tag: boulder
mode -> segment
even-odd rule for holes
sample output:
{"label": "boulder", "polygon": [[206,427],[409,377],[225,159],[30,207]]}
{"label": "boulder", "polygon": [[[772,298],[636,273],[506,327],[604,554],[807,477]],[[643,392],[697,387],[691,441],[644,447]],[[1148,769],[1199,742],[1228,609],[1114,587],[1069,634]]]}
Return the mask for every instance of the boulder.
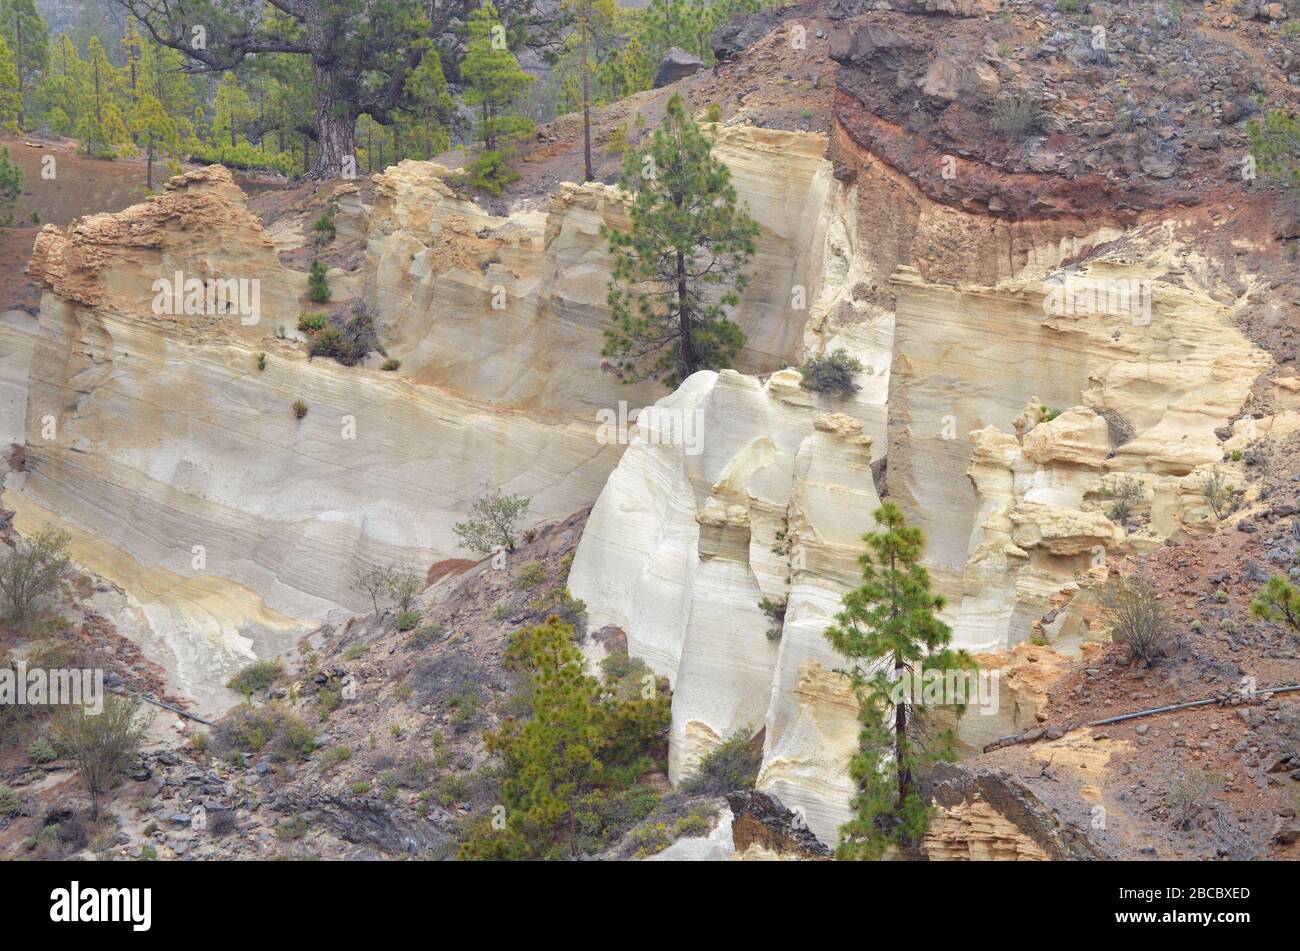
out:
{"label": "boulder", "polygon": [[691,75],[698,71],[703,65],[702,61],[697,57],[677,47],[671,47],[665,54],[659,65],[654,78],[653,87],[658,88],[674,83]]}

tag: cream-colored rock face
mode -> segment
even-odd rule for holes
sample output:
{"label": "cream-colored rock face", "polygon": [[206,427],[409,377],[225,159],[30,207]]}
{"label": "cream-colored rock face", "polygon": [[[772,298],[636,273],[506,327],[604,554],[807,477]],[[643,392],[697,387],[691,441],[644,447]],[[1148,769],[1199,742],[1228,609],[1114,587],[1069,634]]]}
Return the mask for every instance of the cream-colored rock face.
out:
{"label": "cream-colored rock face", "polygon": [[[595,505],[571,567],[570,588],[587,603],[592,626],[614,624],[627,631],[629,650],[671,680],[674,690],[669,773],[675,782],[690,774],[704,754],[738,731],[767,730],[761,787],[774,789],[790,806],[803,808],[815,833],[829,835],[843,818],[850,791],[840,765],[856,738],[856,707],[822,634],[854,579],[861,535],[873,525],[870,514],[878,504],[871,473],[871,441],[860,420],[819,407],[792,370],[775,374],[765,383],[731,371],[697,373],[657,406],[664,411],[696,414],[702,451],[639,440],[632,444]],[[767,635],[774,623],[758,604],[763,599],[785,604],[784,621],[775,621],[780,637]]]}
{"label": "cream-colored rock face", "polygon": [[[4,330],[0,344],[17,357],[4,368],[4,419],[26,413],[27,470],[21,488],[25,527],[56,520],[85,535],[84,556],[134,599],[182,688],[193,694],[253,657],[280,651],[300,631],[341,610],[368,610],[370,602],[349,583],[357,563],[405,563],[421,571],[436,559],[465,554],[451,528],[486,483],[532,497],[530,522],[566,516],[593,503],[627,442],[606,417],[627,418],[665,394],[661,384],[622,385],[600,369],[610,263],[600,228],[627,224],[619,194],[605,185],[562,186],[545,209],[495,218],[449,191],[437,166],[407,161],[376,177],[376,204],[365,206],[355,185],[339,184],[332,194],[340,240],[364,238],[365,264],[355,271],[330,270],[334,302],[358,298],[372,306],[387,353],[402,360],[399,372],[379,372],[377,355],[356,368],[306,357],[296,318],[308,309],[305,274],[282,265],[277,254],[302,246],[311,224],[289,214],[266,230],[223,168],[214,167],[173,179],[166,192],[119,214],[94,216],[40,233],[30,271],[45,288],[35,342]],[[718,153],[732,168],[739,197],[762,227],[753,282],[736,316],[750,341],[743,365],[762,370],[798,359],[810,303],[822,299],[819,248],[829,175],[822,136],[720,129]],[[231,305],[187,313],[184,281],[233,280]],[[21,407],[9,377],[31,363]],[[180,301],[155,281],[180,275]],[[298,420],[290,407],[301,398],[308,412]],[[212,579],[220,594],[187,582]],[[723,526],[718,544],[738,536]],[[193,652],[181,642],[196,632]]]}
{"label": "cream-colored rock face", "polygon": [[[760,782],[805,816],[813,832],[829,843],[849,813],[848,760],[857,742],[857,704],[823,635],[847,590],[861,582],[857,558],[877,500],[869,462],[880,454],[871,437],[886,425],[889,493],[927,533],[927,563],[948,604],[956,644],[978,652],[1003,652],[1038,634],[1071,651],[1094,636],[1095,597],[1072,601],[1080,575],[1095,583],[1109,555],[1150,550],[1168,538],[1216,529],[1200,485],[1213,469],[1241,484],[1214,431],[1236,415],[1269,358],[1231,325],[1234,301],[1205,277],[1206,269],[1155,224],[1123,236],[1130,259],[1139,250],[1143,267],[1102,253],[1072,271],[1070,304],[1056,303],[1056,263],[1077,249],[1067,236],[1023,253],[1024,266],[997,286],[933,283],[905,266],[894,275],[895,314],[876,292],[880,265],[895,251],[853,226],[858,186],[830,192],[821,243],[824,292],[805,329],[805,351],[825,353],[841,346],[865,364],[857,395],[837,403],[799,389],[796,372],[774,374],[766,383],[732,373],[695,376],[662,405],[694,406],[708,421],[709,448],[697,459],[669,447],[632,446],[597,501],[574,563],[570,585],[587,603],[594,623],[623,627],[631,650],[674,681],[671,777],[687,776],[705,753],[737,729],[766,727]],[[997,715],[960,729],[977,746],[1032,720],[1034,703],[1009,686]],[[974,810],[959,823],[987,828],[987,853],[1039,857]],[[787,602],[776,649],[761,639],[768,622],[754,604],[761,596]],[[1084,288],[1135,294],[1120,312],[1083,309]],[[1141,529],[1110,517],[1115,491],[1132,482]],[[1292,418],[1284,413],[1241,426],[1240,443],[1264,431],[1291,432]]]}
{"label": "cream-colored rock face", "polygon": [[[1100,256],[1067,274],[1023,278],[994,287],[936,286],[903,268],[895,278],[898,302],[889,404],[889,485],[891,493],[927,534],[927,557],[938,586],[950,599],[949,617],[958,645],[978,651],[998,651],[1024,640],[1063,583],[1115,553],[1149,550],[1170,537],[1213,531],[1215,520],[1199,487],[1209,471],[1219,467],[1225,449],[1214,432],[1239,412],[1255,380],[1273,361],[1231,324],[1234,301],[1182,261],[1191,254],[1173,243],[1162,226],[1148,226],[1127,237],[1126,258]],[[1117,485],[1130,481],[1142,489],[1138,510],[1150,515],[1142,529],[1130,531],[1108,517]],[[1139,249],[1145,264],[1129,263]]]}

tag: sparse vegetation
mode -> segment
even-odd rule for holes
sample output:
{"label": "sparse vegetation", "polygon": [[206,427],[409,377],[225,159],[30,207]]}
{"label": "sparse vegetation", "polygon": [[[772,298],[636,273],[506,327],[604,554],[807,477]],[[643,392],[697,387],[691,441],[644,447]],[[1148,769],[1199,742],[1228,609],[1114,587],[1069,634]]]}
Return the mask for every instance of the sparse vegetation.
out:
{"label": "sparse vegetation", "polygon": [[682,783],[681,792],[690,795],[720,796],[733,791],[754,788],[761,763],[762,753],[761,745],[754,742],[752,729],[747,727],[738,731],[703,757],[694,774]]}
{"label": "sparse vegetation", "polygon": [[770,640],[779,640],[782,635],[785,615],[788,603],[764,597],[758,603],[758,607],[767,617],[770,623],[765,636]]}
{"label": "sparse vegetation", "polygon": [[21,542],[0,564],[0,605],[5,619],[16,625],[23,625],[32,620],[42,603],[59,595],[65,588],[70,564],[69,549],[71,538],[66,532],[47,526],[25,543]]}
{"label": "sparse vegetation", "polygon": [[1110,441],[1113,447],[1118,448],[1130,442],[1135,437],[1135,430],[1131,422],[1125,417],[1113,409],[1102,409],[1097,412],[1106,422]]}
{"label": "sparse vegetation", "polygon": [[85,784],[91,797],[91,818],[98,820],[101,797],[122,778],[137,756],[151,718],[150,714],[140,712],[140,701],[134,698],[106,692],[103,696],[103,709],[94,713],[77,704],[58,707],[54,722],[56,740],[60,749],[66,751],[66,759]]}
{"label": "sparse vegetation", "polygon": [[545,564],[538,560],[533,560],[522,565],[517,576],[518,583],[526,590],[531,591],[547,581],[547,572]]}
{"label": "sparse vegetation", "polygon": [[308,407],[305,401],[300,398],[295,400],[292,405],[292,409],[296,419],[301,420],[308,414]]}
{"label": "sparse vegetation", "polygon": [[283,672],[280,662],[277,660],[258,661],[244,667],[228,682],[227,686],[247,696],[267,690],[281,679]]}
{"label": "sparse vegetation", "polygon": [[1272,576],[1259,592],[1250,607],[1251,615],[1258,618],[1287,625],[1293,633],[1300,635],[1300,594],[1285,576]]}
{"label": "sparse vegetation", "polygon": [[332,297],[327,278],[327,267],[321,259],[315,257],[310,264],[308,275],[308,298],[315,303],[321,303],[328,302]]}
{"label": "sparse vegetation", "polygon": [[503,548],[507,552],[515,551],[517,526],[527,513],[532,497],[503,494],[499,488],[485,487],[484,492],[471,504],[471,519],[454,524],[454,531],[461,540],[462,546],[485,556]]}
{"label": "sparse vegetation", "polygon": [[313,226],[313,231],[316,244],[321,245],[332,243],[336,236],[336,228],[334,220],[335,210],[331,207],[324,212],[316,221]]}
{"label": "sparse vegetation", "polygon": [[1141,482],[1130,476],[1117,476],[1106,485],[1103,491],[1113,502],[1106,516],[1121,526],[1128,523],[1136,507],[1141,504],[1145,496]]}
{"label": "sparse vegetation", "polygon": [[802,379],[800,384],[803,388],[816,392],[839,393],[850,393],[860,388],[853,382],[853,375],[863,369],[862,363],[843,349],[838,349],[828,356],[811,356],[800,368]]}
{"label": "sparse vegetation", "polygon": [[1169,653],[1173,645],[1169,624],[1158,596],[1150,586],[1138,580],[1114,580],[1102,591],[1101,604],[1107,620],[1112,626],[1111,640],[1128,646],[1133,661],[1140,661],[1149,668]]}
{"label": "sparse vegetation", "polygon": [[216,723],[212,732],[213,747],[220,754],[233,760],[238,754],[266,752],[279,759],[294,761],[305,760],[315,749],[315,734],[303,719],[282,703],[272,703],[258,708],[245,704],[233,709]]}
{"label": "sparse vegetation", "polygon": [[1001,94],[994,100],[990,122],[991,128],[996,132],[1013,140],[1027,137],[1037,131],[1042,121],[1041,104],[1038,99],[1027,93],[1012,91]]}
{"label": "sparse vegetation", "polygon": [[1200,484],[1201,493],[1207,505],[1215,516],[1221,519],[1228,510],[1233,490],[1222,471],[1216,465],[1209,472],[1205,473]]}
{"label": "sparse vegetation", "polygon": [[401,365],[401,361],[395,358],[387,358],[381,365],[380,370],[387,372],[393,372],[399,369]]}

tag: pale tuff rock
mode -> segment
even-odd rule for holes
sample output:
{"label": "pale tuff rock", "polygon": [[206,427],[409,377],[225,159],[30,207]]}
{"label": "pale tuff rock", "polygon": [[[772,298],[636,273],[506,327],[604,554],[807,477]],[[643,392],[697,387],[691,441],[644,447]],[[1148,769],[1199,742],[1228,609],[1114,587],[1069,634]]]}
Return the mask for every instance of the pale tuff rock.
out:
{"label": "pale tuff rock", "polygon": [[[372,306],[384,346],[402,363],[398,373],[377,373],[378,355],[356,368],[306,357],[295,323],[306,302],[306,275],[282,265],[275,252],[300,247],[310,226],[305,209],[264,228],[225,169],[215,166],[177,177],[161,195],[114,215],[98,215],[40,233],[29,272],[45,289],[31,365],[26,412],[27,471],[21,491],[32,521],[61,520],[97,540],[96,570],[128,589],[173,656],[187,656],[185,682],[223,681],[250,657],[280,650],[279,624],[312,625],[336,609],[370,609],[348,580],[356,563],[408,564],[418,569],[462,551],[452,529],[484,482],[532,497],[531,522],[565,516],[591,505],[623,450],[624,433],[601,434],[598,413],[647,406],[664,393],[659,383],[625,387],[601,370],[609,260],[601,228],[627,222],[618,192],[604,185],[564,186],[547,209],[495,217],[452,193],[436,164],[405,162],[375,177],[375,205],[365,206],[355,183],[342,183],[329,195],[341,237],[364,240],[365,266],[353,272],[330,271],[335,304],[356,296]],[[830,177],[823,136],[749,129],[720,131],[718,154],[732,166],[739,196],[762,226],[753,282],[738,317],[752,345],[743,360],[764,368],[795,360],[805,318],[789,288],[806,283],[810,300],[821,294],[817,240]],[[242,279],[258,290],[260,313],[187,312],[153,285],[181,280]],[[720,524],[706,582],[729,588],[728,566],[743,564],[748,528]],[[220,596],[195,593],[185,582],[198,576],[233,588]],[[797,390],[797,376],[786,392],[806,420],[816,400]],[[247,604],[247,617],[276,619],[244,625],[220,604]],[[761,723],[767,690],[744,714]],[[757,530],[770,537],[785,501]],[[301,421],[289,409],[298,398],[309,408]],[[57,438],[41,436],[46,418],[54,419]],[[757,629],[760,656],[776,652]],[[196,646],[181,644],[196,629],[206,632]],[[782,591],[774,573],[761,590]]]}
{"label": "pale tuff rock", "polygon": [[[936,286],[905,267],[893,278],[898,300],[889,403],[889,490],[927,534],[927,559],[940,589],[951,598],[950,618],[958,645],[979,651],[1000,650],[1028,636],[1029,626],[1063,582],[1109,552],[1150,550],[1168,538],[1207,530],[1201,480],[1225,452],[1214,431],[1238,414],[1257,375],[1269,368],[1271,359],[1230,324],[1234,302],[1215,286],[1192,283],[1204,276],[1189,265],[1174,282],[1167,276],[1185,252],[1158,226],[1127,235],[1129,259],[1092,259],[1063,276],[1016,280],[994,287]],[[1142,487],[1149,524],[1131,531],[1107,518],[1109,493],[1118,478],[1134,478]],[[1117,443],[1108,421],[1117,419],[1133,431]],[[1141,267],[1128,263],[1138,246],[1151,262]],[[1061,415],[1047,422],[1037,422],[1043,406]],[[1115,300],[1129,310],[1107,312]]]}
{"label": "pale tuff rock", "polygon": [[[629,651],[674,683],[674,706],[669,771],[675,783],[691,773],[704,754],[737,731],[767,729],[760,782],[805,814],[810,829],[829,837],[846,816],[850,792],[842,767],[857,737],[856,703],[822,634],[857,575],[861,535],[872,527],[870,513],[879,504],[870,471],[871,443],[860,421],[841,413],[816,414],[806,394],[789,387],[796,374],[776,373],[766,385],[731,371],[696,373],[657,407],[700,414],[703,451],[693,456],[680,446],[634,441],[594,507],[570,573],[570,589],[587,603],[592,627],[614,624],[627,631]],[[757,604],[764,597],[787,604],[781,638],[775,641],[765,635],[771,623]]]}
{"label": "pale tuff rock", "polygon": [[[540,417],[592,418],[598,410],[626,403],[633,408],[647,406],[663,395],[663,386],[650,381],[629,387],[603,371],[603,332],[609,325],[607,293],[611,264],[602,228],[627,228],[627,215],[618,189],[600,183],[560,185],[545,210],[522,210],[500,218],[456,196],[443,180],[448,170],[434,163],[407,160],[375,176],[376,198],[370,217],[364,297],[379,312],[381,336],[390,353],[402,361],[401,374],[459,396]],[[718,127],[715,153],[729,166],[739,199],[761,228],[749,286],[736,313],[748,341],[736,364],[742,370],[768,369],[797,359],[804,322],[822,294],[821,263],[829,191],[834,183],[822,136],[742,127]]]}

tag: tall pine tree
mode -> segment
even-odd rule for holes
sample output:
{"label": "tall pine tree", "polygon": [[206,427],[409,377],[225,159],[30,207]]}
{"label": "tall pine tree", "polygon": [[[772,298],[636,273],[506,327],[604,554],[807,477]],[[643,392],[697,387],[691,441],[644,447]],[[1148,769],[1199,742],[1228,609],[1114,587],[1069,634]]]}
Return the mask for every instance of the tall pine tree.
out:
{"label": "tall pine tree", "polygon": [[629,213],[632,227],[627,232],[603,230],[615,259],[608,297],[615,328],[606,332],[605,356],[615,359],[613,370],[626,382],[655,377],[674,387],[697,370],[727,367],[744,342],[744,334],[727,316],[727,308],[736,306],[750,278],[744,269],[754,253],[759,227],[737,204],[728,168],[712,154],[712,145],[688,115],[681,94],[674,94],[667,106],[667,116],[644,148],[626,153],[620,185],[633,195]]}
{"label": "tall pine tree", "polygon": [[19,106],[17,122],[20,128],[26,128],[25,112],[31,92],[38,77],[46,69],[49,55],[49,38],[45,22],[37,11],[33,0],[0,0],[0,35],[8,44],[15,60]]}
{"label": "tall pine tree", "polygon": [[954,758],[955,737],[951,729],[938,729],[926,716],[932,707],[949,706],[961,712],[960,698],[938,697],[933,705],[915,703],[922,669],[967,672],[976,666],[966,652],[950,650],[951,631],[938,615],[945,603],[942,596],[931,593],[928,571],[919,563],[925,546],[921,529],[909,526],[897,504],[887,500],[873,514],[877,529],[864,537],[868,549],[860,558],[864,584],[844,596],[842,610],[824,634],[833,648],[851,662],[848,672],[859,701],[860,722],[859,749],[850,762],[850,774],[858,790],[852,802],[856,817],[841,827],[837,859],[871,860],[881,858],[892,845],[915,846],[928,828],[929,809],[915,788],[918,773],[933,763]]}

